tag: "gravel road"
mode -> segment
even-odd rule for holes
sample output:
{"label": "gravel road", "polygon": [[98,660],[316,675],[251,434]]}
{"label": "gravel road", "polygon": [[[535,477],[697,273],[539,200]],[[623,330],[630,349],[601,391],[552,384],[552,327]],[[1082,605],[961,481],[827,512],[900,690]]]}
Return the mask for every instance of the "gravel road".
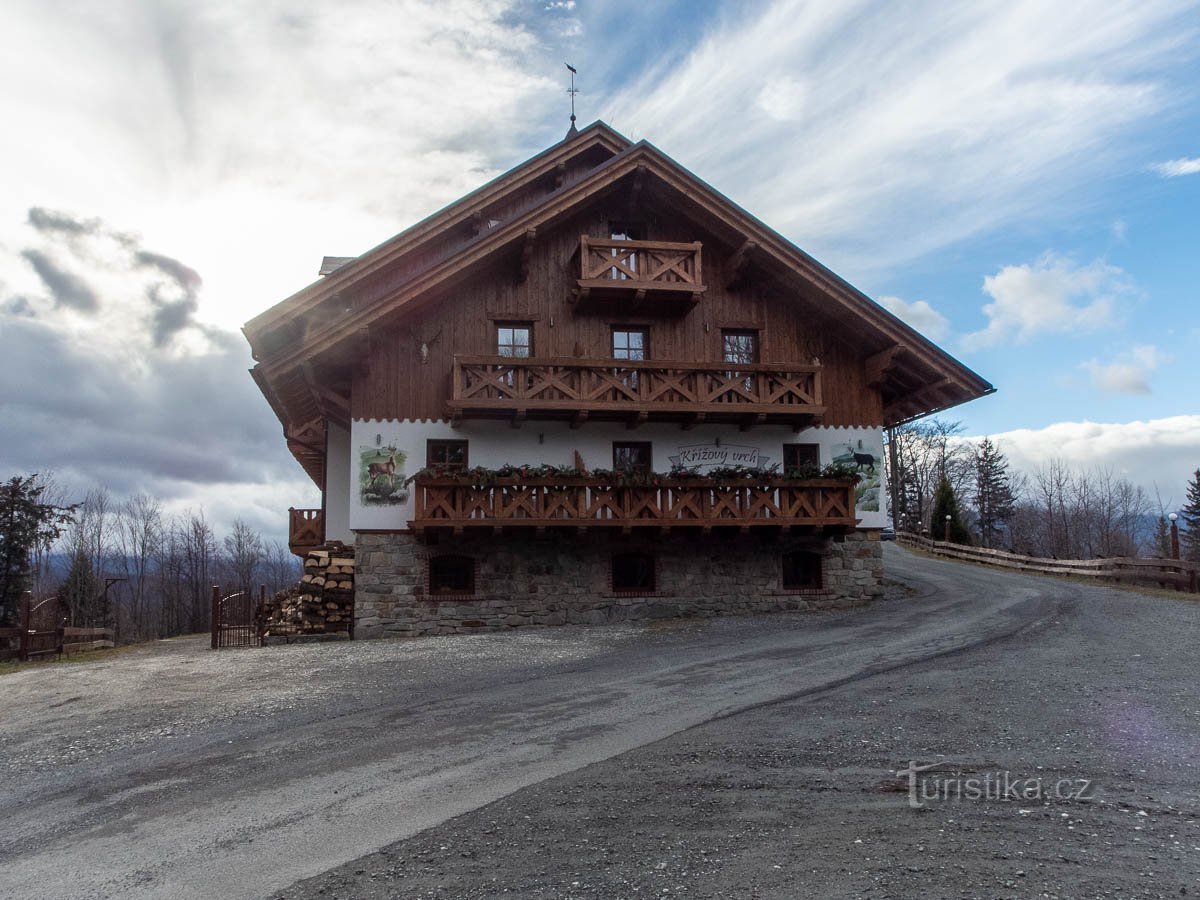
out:
{"label": "gravel road", "polygon": [[[888,572],[914,589],[902,597],[843,614],[774,616],[216,653],[177,641],[101,663],[26,671],[0,678],[0,896],[24,897],[493,897],[804,897],[1176,896],[1200,890],[1200,672],[1193,647],[1200,632],[1200,605],[918,558],[889,545]],[[1089,780],[1091,800],[931,801],[913,810],[895,770],[945,759],[965,777],[1003,771],[1022,778]]]}

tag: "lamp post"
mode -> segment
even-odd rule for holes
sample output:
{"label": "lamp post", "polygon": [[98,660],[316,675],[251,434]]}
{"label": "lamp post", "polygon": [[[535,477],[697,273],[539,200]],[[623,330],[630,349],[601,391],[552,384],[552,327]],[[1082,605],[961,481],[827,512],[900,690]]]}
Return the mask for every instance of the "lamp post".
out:
{"label": "lamp post", "polygon": [[951,539],[951,526],[952,516],[948,514],[945,516],[944,531],[944,541],[948,543]]}
{"label": "lamp post", "polygon": [[1177,522],[1178,518],[1178,514],[1172,511],[1169,515],[1170,524],[1171,548],[1172,559],[1180,560],[1179,534]]}

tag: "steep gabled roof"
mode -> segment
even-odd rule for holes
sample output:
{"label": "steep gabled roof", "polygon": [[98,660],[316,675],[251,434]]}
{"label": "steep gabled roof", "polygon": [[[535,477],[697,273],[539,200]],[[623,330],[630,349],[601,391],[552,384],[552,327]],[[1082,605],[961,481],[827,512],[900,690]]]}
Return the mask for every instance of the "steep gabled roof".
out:
{"label": "steep gabled roof", "polygon": [[[348,344],[373,324],[402,315],[406,308],[468,276],[477,266],[545,229],[627,177],[649,177],[681,207],[727,233],[731,244],[748,241],[754,245],[754,263],[819,303],[823,312],[851,328],[867,352],[870,381],[883,391],[889,425],[965,402],[994,390],[990,384],[793,244],[646,141],[632,144],[599,121],[341,268],[248,323],[245,330],[261,362],[255,376],[279,414],[278,397],[271,397],[272,386],[295,380],[297,371],[316,357]],[[413,265],[402,265],[405,255],[487,208],[597,146],[612,154],[572,181],[566,182],[509,218]],[[355,301],[311,335],[285,327],[329,299],[351,293]],[[273,345],[265,338],[274,330],[284,338]]]}

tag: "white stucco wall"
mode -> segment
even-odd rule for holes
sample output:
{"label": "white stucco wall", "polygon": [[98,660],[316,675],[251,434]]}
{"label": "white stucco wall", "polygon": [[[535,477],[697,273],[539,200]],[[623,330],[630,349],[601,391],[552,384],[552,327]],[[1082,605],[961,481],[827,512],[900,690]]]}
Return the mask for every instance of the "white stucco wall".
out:
{"label": "white stucco wall", "polygon": [[[654,470],[666,473],[672,466],[672,458],[685,448],[705,448],[713,452],[696,455],[719,462],[724,451],[732,451],[727,463],[750,461],[757,450],[758,465],[782,464],[784,443],[815,443],[820,445],[822,466],[852,452],[873,457],[879,485],[860,484],[857,512],[862,528],[880,528],[886,524],[886,491],[881,428],[812,428],[797,433],[787,426],[762,426],[741,433],[735,425],[708,425],[685,431],[678,424],[648,423],[631,431],[619,423],[590,423],[574,431],[564,422],[526,422],[519,430],[494,421],[467,421],[453,429],[447,421],[355,420],[347,447],[339,444],[342,495],[335,500],[339,483],[332,478],[327,482],[327,533],[333,518],[329,511],[347,509],[350,530],[405,529],[412,514],[411,492],[400,489],[405,479],[425,466],[427,439],[468,440],[470,465],[493,468],[506,464],[531,464],[573,465],[576,450],[589,468],[612,468],[612,442],[636,441],[652,443]],[[363,505],[361,493],[363,454],[371,458],[390,447],[396,448],[395,505]],[[864,475],[869,475],[869,466],[863,465]]]}
{"label": "white stucco wall", "polygon": [[354,537],[350,524],[351,494],[347,487],[351,480],[351,432],[329,421],[327,425],[326,465],[325,524],[326,540],[337,540],[352,544]]}

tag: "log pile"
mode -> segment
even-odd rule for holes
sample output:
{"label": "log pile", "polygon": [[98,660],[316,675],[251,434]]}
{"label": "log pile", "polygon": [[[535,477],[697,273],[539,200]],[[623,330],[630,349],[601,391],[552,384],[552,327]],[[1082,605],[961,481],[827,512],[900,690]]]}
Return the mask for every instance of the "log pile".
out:
{"label": "log pile", "polygon": [[354,608],[354,548],[337,542],[331,542],[308,552],[305,557],[303,575],[298,584],[276,594],[267,604],[266,635],[303,635],[328,634],[352,637]]}

